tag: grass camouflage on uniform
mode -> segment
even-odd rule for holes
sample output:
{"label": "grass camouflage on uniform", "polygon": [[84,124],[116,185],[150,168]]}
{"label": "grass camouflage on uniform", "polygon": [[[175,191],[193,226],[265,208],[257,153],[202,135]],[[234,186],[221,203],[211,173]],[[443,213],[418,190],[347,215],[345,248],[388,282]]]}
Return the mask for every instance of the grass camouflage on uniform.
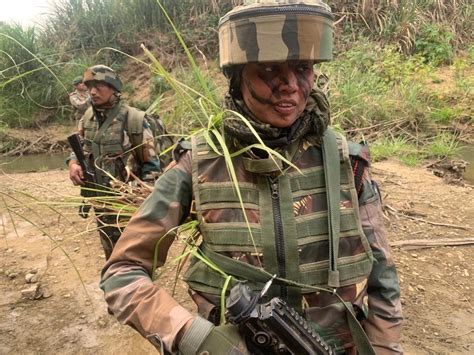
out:
{"label": "grass camouflage on uniform", "polygon": [[[177,303],[161,286],[159,279],[155,285],[151,280],[156,252],[158,265],[163,265],[174,236],[166,232],[180,225],[188,215],[194,194],[193,183],[198,179],[202,184],[230,181],[226,168],[216,166],[223,163],[217,157],[204,162],[204,170],[196,171],[191,153],[187,152],[157,182],[153,192],[129,223],[103,273],[101,285],[110,308],[120,321],[133,327],[156,345],[163,344],[167,351],[172,351],[174,338],[182,325],[194,316]],[[379,200],[371,184],[369,172],[364,173],[364,199],[355,203],[350,199],[341,200],[342,208],[348,212],[358,207],[363,231],[372,250],[375,261],[370,275],[354,283],[338,288],[338,294],[346,301],[356,306],[359,316],[365,317],[364,326],[378,353],[399,353],[399,329],[401,322],[401,311],[397,276],[386,240]],[[301,303],[306,317],[342,352],[354,353],[344,309],[337,298],[327,292],[309,292],[305,290]],[[299,243],[315,239],[299,251],[290,228],[285,242],[292,251],[286,263],[289,278],[297,278],[298,270],[313,265],[324,264],[327,259],[327,242],[324,235],[304,237]],[[307,218],[319,214],[324,214],[324,189],[318,189],[307,192],[296,184],[293,191],[286,190],[285,194],[291,193],[295,199],[292,203],[283,205],[287,211],[287,218],[303,221]],[[296,166],[308,172],[318,172],[322,168],[321,153],[318,147],[305,140],[291,160]],[[240,207],[226,209],[222,206],[208,206],[201,215],[208,230],[214,224],[243,221]],[[220,239],[229,249],[218,249],[221,255],[258,266],[259,262],[249,246],[238,252],[238,240],[222,235]],[[204,283],[199,291],[194,290],[190,293],[202,317],[208,317],[219,303],[219,296],[212,292],[204,292]],[[249,222],[254,226],[264,224],[267,232],[273,227],[268,221],[268,208],[255,202],[247,202]],[[248,173],[241,158],[234,159],[238,182],[243,190],[258,180],[258,174]],[[340,240],[341,256],[350,256],[351,252],[364,254],[364,248],[358,239],[348,235]],[[265,268],[273,268],[275,259],[272,245],[268,244],[261,249]],[[291,168],[288,172],[298,178],[299,183],[313,185],[314,175],[302,176]],[[361,149],[355,158],[363,160],[367,157],[367,150]],[[280,285],[275,284],[270,294],[279,294]],[[314,252],[316,243],[321,251]],[[190,268],[195,268],[195,261]]]}
{"label": "grass camouflage on uniform", "polygon": [[[195,317],[172,297],[158,280],[154,283],[151,278],[155,268],[165,262],[169,248],[175,237],[172,232],[189,217],[192,202],[196,197],[195,184],[217,183],[232,186],[227,168],[220,157],[207,157],[199,167],[188,150],[156,182],[154,190],[129,223],[110,259],[103,269],[101,285],[110,309],[118,320],[133,327],[158,348],[164,347],[164,353],[178,353],[175,338],[184,325]],[[332,43],[332,18],[329,8],[318,0],[248,1],[222,18],[219,25],[220,53],[221,68],[252,62],[299,60],[325,61],[331,59]],[[400,354],[400,330],[402,319],[397,275],[386,239],[379,197],[372,187],[370,173],[367,169],[363,175],[364,191],[357,200],[353,192],[341,194],[341,209],[353,213],[358,209],[361,223],[356,230],[362,230],[373,256],[372,272],[350,284],[345,284],[336,291],[344,300],[356,306],[368,335],[378,354]],[[335,296],[329,293],[294,290],[290,294],[302,294],[301,305],[307,318],[338,347],[338,353],[355,353],[343,306]],[[313,174],[299,175],[292,167],[287,170],[298,183],[292,186],[287,175],[282,177],[286,201],[280,203],[291,226],[295,227],[295,220],[302,221],[327,212],[324,200],[325,186],[307,191],[303,186],[314,186]],[[287,279],[298,280],[299,270],[316,265],[326,265],[328,250],[325,233],[314,236],[310,232],[301,239],[299,233],[284,227],[287,254],[284,262]],[[222,257],[275,270],[275,243],[264,243],[256,253],[244,238],[234,239],[223,234],[219,238],[217,251]],[[300,169],[317,174],[323,169],[320,145],[304,136],[298,136],[296,143],[282,147],[279,151]],[[235,196],[230,200],[235,207],[231,208],[225,202],[213,207],[211,203],[199,212],[200,226],[211,230],[215,226],[241,222],[245,219]],[[207,270],[199,270],[203,273],[199,287],[191,281],[191,294],[200,314],[206,318],[214,311],[220,300],[214,289],[222,286],[218,284],[206,292],[204,283],[216,281],[213,277],[205,278]],[[271,209],[261,204],[258,199],[245,203],[246,213],[251,226],[265,224],[265,231],[271,234],[267,241],[275,235],[270,220]],[[350,257],[357,254],[364,258],[369,254],[360,238],[348,235],[340,238],[339,256]],[[241,191],[265,178],[261,173],[249,172],[242,156],[233,160]],[[340,150],[346,160],[352,152],[353,158],[368,162],[366,149],[351,152],[341,145]],[[309,125],[321,136],[325,130],[328,120],[323,127]],[[275,283],[269,294],[279,294],[281,285]],[[321,250],[315,253],[311,245],[317,243]],[[352,174],[345,162],[344,173]],[[226,142],[232,142],[236,137],[226,137]],[[224,195],[233,189],[223,189]],[[190,269],[200,264],[194,261]],[[318,107],[327,114],[326,107]],[[239,252],[243,239],[246,243]],[[236,132],[245,130],[234,127]],[[267,196],[268,190],[260,190]],[[300,252],[298,243],[304,246]],[[250,144],[240,139],[243,144]]]}

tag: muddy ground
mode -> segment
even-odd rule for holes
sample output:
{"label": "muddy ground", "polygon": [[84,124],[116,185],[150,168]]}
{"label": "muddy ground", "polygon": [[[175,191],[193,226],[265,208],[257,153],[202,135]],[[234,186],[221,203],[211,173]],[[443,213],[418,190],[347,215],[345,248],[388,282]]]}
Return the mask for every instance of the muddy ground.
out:
{"label": "muddy ground", "polygon": [[[155,353],[154,348],[128,327],[122,326],[108,314],[98,286],[100,269],[104,262],[103,254],[95,231],[86,231],[94,228],[93,219],[83,220],[76,215],[76,208],[67,205],[68,196],[78,195],[78,190],[72,187],[65,170],[56,170],[47,172],[5,175],[0,175],[0,211],[1,215],[0,240],[0,354],[142,354]],[[393,253],[398,266],[405,316],[404,347],[407,354],[474,354],[473,261],[473,247],[468,245],[410,249],[393,246]],[[374,164],[373,171],[383,190],[387,226],[391,243],[412,240],[435,241],[474,238],[474,212],[473,191],[471,187],[448,184],[425,169],[404,167],[393,160]],[[179,285],[176,298],[191,308],[184,285]],[[170,273],[164,282],[171,287],[174,274]],[[10,213],[5,207],[5,203],[11,207]]]}

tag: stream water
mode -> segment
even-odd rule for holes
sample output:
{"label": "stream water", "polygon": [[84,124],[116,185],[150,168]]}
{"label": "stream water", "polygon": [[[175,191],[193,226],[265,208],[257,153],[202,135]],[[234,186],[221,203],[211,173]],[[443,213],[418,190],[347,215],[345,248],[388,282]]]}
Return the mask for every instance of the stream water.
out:
{"label": "stream water", "polygon": [[[0,169],[7,173],[12,173],[33,172],[44,171],[61,168],[66,168],[64,161],[68,154],[66,153],[62,153],[60,154],[48,154],[28,155],[17,157],[0,158]],[[465,180],[470,184],[474,184],[474,146],[470,145],[462,148],[459,154],[459,158],[468,162],[469,164],[464,175]]]}
{"label": "stream water", "polygon": [[467,167],[464,175],[464,179],[470,184],[474,184],[474,146],[470,145],[472,146],[467,146],[461,149],[460,154],[459,152],[459,157],[469,163]]}
{"label": "stream water", "polygon": [[2,170],[6,173],[15,173],[36,172],[45,171],[62,168],[65,169],[65,159],[68,155],[68,153],[61,153],[59,154],[43,154],[27,155],[16,157],[8,157],[0,158],[0,170]]}

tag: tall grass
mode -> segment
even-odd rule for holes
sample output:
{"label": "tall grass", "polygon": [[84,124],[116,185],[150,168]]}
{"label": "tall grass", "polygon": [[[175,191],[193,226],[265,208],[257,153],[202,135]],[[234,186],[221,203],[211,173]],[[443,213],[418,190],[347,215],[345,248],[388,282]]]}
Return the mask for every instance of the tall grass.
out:
{"label": "tall grass", "polygon": [[[426,63],[421,56],[405,56],[390,46],[381,47],[373,42],[362,40],[332,62],[323,64],[318,69],[329,76],[330,97],[333,123],[341,128],[356,141],[365,139],[372,143],[377,142],[377,158],[383,158],[392,155],[408,158],[418,154],[420,158],[439,157],[442,150],[449,156],[456,152],[450,140],[457,141],[471,132],[469,121],[472,111],[472,96],[469,92],[454,88],[447,94],[439,95],[433,88],[435,69]],[[444,140],[436,140],[436,149],[431,149],[433,137],[443,136]],[[453,80],[467,80],[462,76]],[[451,140],[445,138],[451,135]],[[472,63],[470,59],[465,60]]]}
{"label": "tall grass", "polygon": [[428,35],[426,29],[435,26],[441,35],[450,34],[449,41],[456,47],[465,47],[472,43],[474,31],[474,12],[471,0],[458,0],[454,1],[442,0],[361,0],[353,1],[335,0],[329,2],[340,21],[340,25],[352,40],[360,35],[369,36],[376,40],[396,44],[402,53],[409,54],[414,53],[417,49],[417,42],[424,38],[437,42],[439,38],[426,38]]}
{"label": "tall grass", "polygon": [[[56,4],[48,19],[43,26],[44,40],[48,43],[54,43],[65,52],[78,49],[97,49],[108,46],[117,48],[135,54],[140,51],[139,46],[142,41],[152,46],[161,45],[166,46],[171,37],[164,39],[162,44],[156,34],[170,32],[170,27],[156,0],[60,0]],[[162,4],[167,13],[172,17],[174,22],[181,30],[183,35],[195,42],[202,42],[202,50],[206,51],[210,48],[216,48],[216,37],[214,33],[219,17],[231,8],[233,1],[201,0],[162,0]],[[181,48],[175,45],[175,49]]]}
{"label": "tall grass", "polygon": [[[337,21],[336,30],[339,51],[333,63],[323,65],[321,69],[331,77],[331,99],[334,123],[341,126],[353,135],[376,139],[385,131],[413,142],[420,137],[418,131],[427,128],[427,134],[438,134],[432,127],[433,122],[446,124],[460,117],[468,117],[469,100],[464,100],[470,93],[466,69],[472,62],[453,60],[460,77],[456,82],[463,92],[455,99],[465,101],[462,108],[452,104],[452,96],[441,99],[425,88],[433,70],[430,66],[452,61],[456,45],[463,45],[472,40],[472,7],[467,0],[453,2],[421,0],[366,0],[350,1],[336,0],[330,2]],[[70,81],[89,65],[101,62],[120,70],[124,52],[132,55],[142,53],[140,46],[142,42],[165,68],[181,73],[183,85],[194,88],[197,79],[180,66],[188,56],[156,0],[59,0],[41,29],[23,28],[17,25],[0,26],[0,118],[3,126],[32,126],[38,115],[52,119],[68,116],[69,108],[65,87],[70,90]],[[181,40],[195,57],[215,58],[217,49],[217,21],[231,6],[243,2],[239,0],[162,0],[162,5],[179,30]],[[185,134],[190,127],[200,127],[203,118],[187,115],[190,109],[200,108],[199,96],[195,88],[189,95],[187,104],[175,104],[183,101],[170,92],[172,85],[155,71],[154,87],[156,96],[152,98],[174,133]],[[209,89],[217,93],[220,89],[209,76],[205,76]],[[112,47],[117,51],[101,51],[100,56],[92,56],[99,48]],[[348,38],[358,38],[354,43],[343,45]]]}

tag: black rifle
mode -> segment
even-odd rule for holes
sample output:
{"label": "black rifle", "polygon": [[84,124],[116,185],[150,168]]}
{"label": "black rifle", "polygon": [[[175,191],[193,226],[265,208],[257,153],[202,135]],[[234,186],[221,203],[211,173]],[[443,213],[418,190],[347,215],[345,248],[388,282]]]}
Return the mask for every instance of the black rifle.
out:
{"label": "black rifle", "polygon": [[252,292],[248,286],[243,283],[239,283],[232,288],[229,296],[226,301],[227,317],[231,324],[237,325],[247,341],[249,351],[253,354],[316,355],[333,355],[334,351],[312,328],[310,324],[296,311],[277,296],[266,303],[258,303],[268,288],[269,283],[260,294]]}
{"label": "black rifle", "polygon": [[[68,142],[71,147],[82,170],[84,178],[84,184],[81,188],[80,194],[85,198],[94,197],[97,195],[93,188],[97,188],[94,174],[89,167],[84,154],[81,143],[79,135],[75,133],[67,137]],[[90,210],[92,206],[84,200],[79,208],[79,215],[83,218],[87,218]]]}

